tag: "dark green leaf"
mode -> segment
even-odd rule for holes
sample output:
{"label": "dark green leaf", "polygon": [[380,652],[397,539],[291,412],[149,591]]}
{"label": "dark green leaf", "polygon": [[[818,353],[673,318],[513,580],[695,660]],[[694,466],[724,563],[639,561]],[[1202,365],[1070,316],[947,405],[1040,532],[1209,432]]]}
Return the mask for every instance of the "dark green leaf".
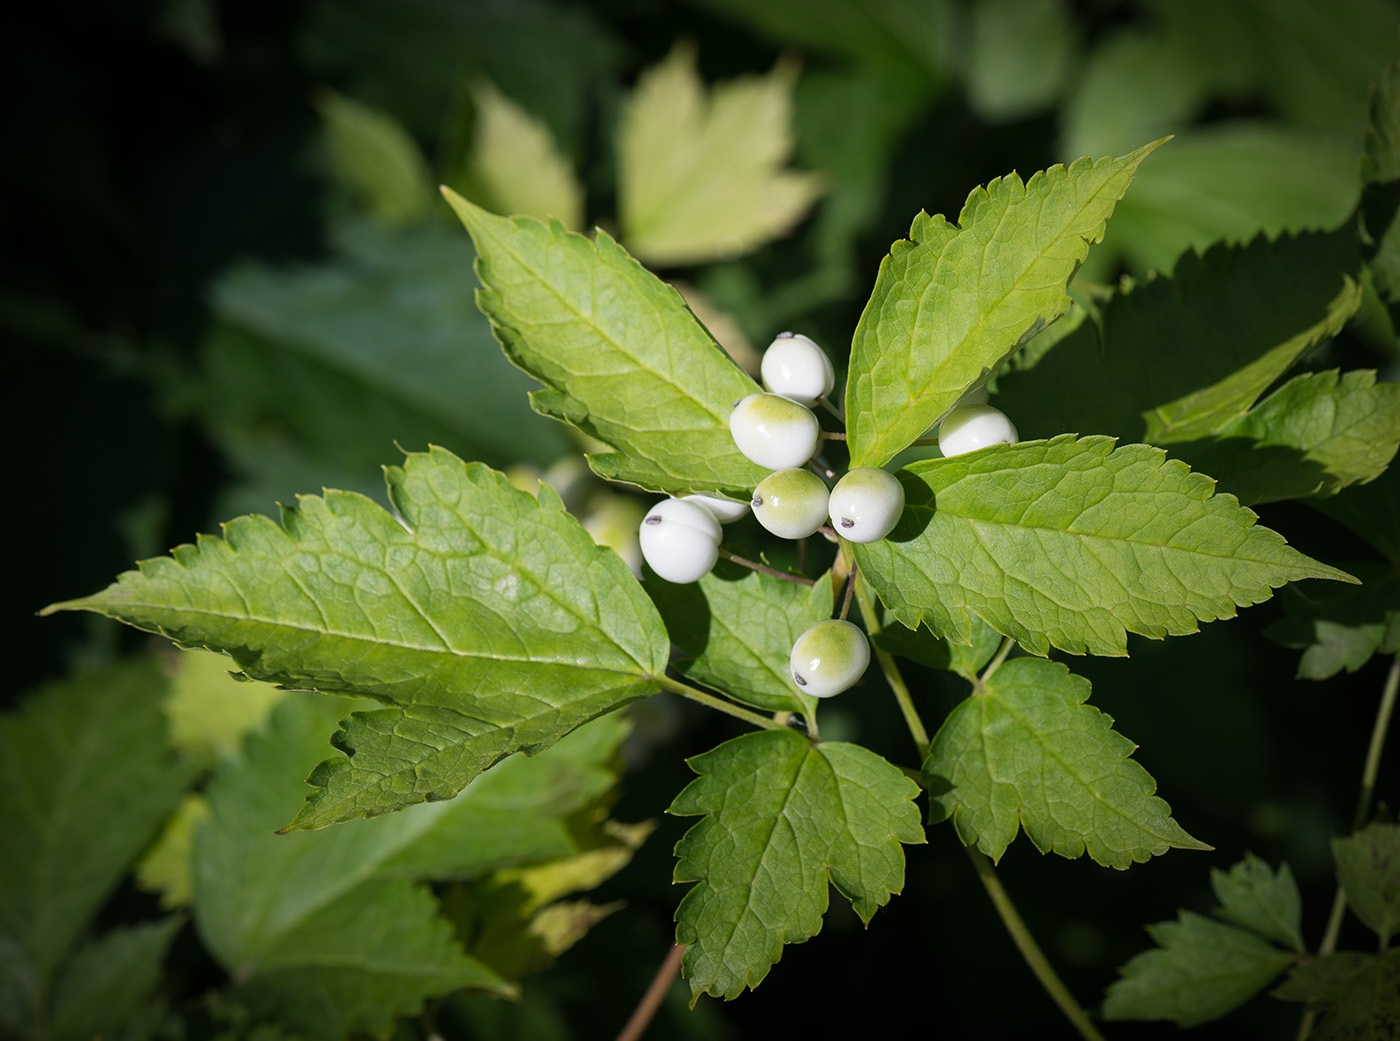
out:
{"label": "dark green leaf", "polygon": [[1300,952],[1304,950],[1301,932],[1301,897],[1288,865],[1282,864],[1276,874],[1263,860],[1247,854],[1245,859],[1233,865],[1227,874],[1213,868],[1211,874],[1211,885],[1222,906],[1215,912],[1222,918],[1251,930],[1266,939]]}
{"label": "dark green leaf", "polygon": [[688,657],[676,665],[685,676],[766,711],[813,712],[813,704],[804,704],[789,674],[789,659],[794,641],[809,627],[832,616],[832,593],[829,575],[809,587],[767,576],[735,564],[721,564],[695,584],[679,585],[651,577],[646,587],[660,611],[675,645]]}
{"label": "dark green leaf", "polygon": [[1158,638],[1195,632],[1199,622],[1235,616],[1236,608],[1267,600],[1273,587],[1302,578],[1352,579],[1295,551],[1230,497],[1213,495],[1213,482],[1148,445],[1114,447],[1109,437],[1065,438],[996,446],[963,456],[917,463],[900,472],[907,504],[903,519],[888,539],[855,547],[860,568],[895,617],[910,628],[924,623],[936,634],[970,644],[974,616],[1040,655],[1052,646],[1078,653],[1124,655],[1127,631]]}
{"label": "dark green leaf", "polygon": [[1373,88],[1370,111],[1363,144],[1362,175],[1364,184],[1360,215],[1368,264],[1377,291],[1389,309],[1393,324],[1400,315],[1400,65],[1392,64],[1386,68]]}
{"label": "dark green leaf", "polygon": [[972,616],[972,642],[966,645],[933,635],[925,626],[914,631],[898,623],[889,623],[872,639],[880,648],[893,655],[907,658],[934,669],[954,672],[971,682],[976,682],[977,674],[993,657],[1003,638],[1000,634],[976,617]]}
{"label": "dark green leaf", "polygon": [[[998,122],[1025,116],[1056,101],[1075,63],[1078,41],[1066,5],[1057,0],[985,0],[969,9],[971,25],[966,88],[971,106],[985,121]],[[1086,152],[1074,154],[1105,154]]]}
{"label": "dark green leaf", "polygon": [[1352,673],[1367,663],[1375,653],[1400,653],[1400,573],[1392,566],[1366,561],[1348,562],[1348,568],[1363,582],[1359,587],[1325,587],[1301,592],[1293,587],[1284,591],[1282,601],[1287,617],[1267,627],[1265,634],[1282,645],[1304,649],[1298,671],[1300,677],[1317,680],[1327,679],[1344,669]]}
{"label": "dark green leaf", "polygon": [[1123,976],[1107,989],[1102,1014],[1106,1020],[1174,1020],[1184,1028],[1206,1023],[1230,1012],[1261,991],[1296,959],[1244,930],[1183,910],[1176,922],[1162,922],[1147,928],[1158,947],[1135,956],[1122,970]]}
{"label": "dark green leaf", "polygon": [[1324,1014],[1310,1035],[1311,1041],[1389,1041],[1395,1037],[1395,1024],[1400,1021],[1400,950],[1393,950],[1381,957],[1347,951],[1333,954],[1294,968],[1287,981],[1272,993],[1285,1000],[1307,1002],[1309,1007]]}
{"label": "dark green leaf", "polygon": [[115,1034],[150,1003],[165,974],[164,959],[168,948],[184,919],[172,916],[155,922],[117,928],[79,948],[58,979],[54,989],[52,1017],[45,1037],[55,1041],[87,1041]]}
{"label": "dark green leaf", "polygon": [[603,231],[595,241],[527,216],[510,219],[494,216],[450,191],[447,198],[475,240],[479,258],[476,269],[483,286],[476,297],[511,360],[551,389],[531,395],[536,410],[567,422],[616,450],[590,459],[599,475],[663,492],[703,491],[745,499],[766,472],[738,452],[727,423],[735,402],[759,389],[724,353],[686,307],[678,293],[642,268]]}
{"label": "dark green leaf", "polygon": [[225,539],[207,537],[123,575],[106,592],[52,608],[94,610],[187,644],[223,650],[250,676],[291,687],[372,697],[392,707],[356,715],[345,723],[335,743],[351,756],[322,763],[311,779],[317,787],[294,826],[315,827],[454,795],[482,770],[515,751],[538,752],[583,722],[652,692],[667,663],[668,640],[657,612],[615,552],[597,547],[547,486],[536,499],[512,487],[505,476],[436,448],[386,472],[397,518],[359,495],[331,491],[285,510],[281,527],[265,517],[242,517],[225,526]]}
{"label": "dark green leaf", "polygon": [[1363,486],[1354,485],[1332,498],[1310,503],[1319,511],[1334,518],[1360,535],[1392,563],[1400,564],[1400,467],[1391,466],[1375,480]]}
{"label": "dark green leaf", "polygon": [[1350,836],[1332,839],[1332,850],[1337,863],[1338,879],[1346,894],[1348,905],[1354,913],[1388,945],[1390,939],[1400,928],[1400,826],[1378,822],[1372,824]]}
{"label": "dark green leaf", "polygon": [[1085,703],[1091,686],[1059,663],[1022,657],[1001,665],[980,689],[954,709],[935,736],[922,769],[933,823],[952,817],[960,839],[998,861],[1021,827],[1038,850],[1073,858],[1087,853],[1098,863],[1122,869],[1172,848],[1209,849],[1177,826],[1166,803],[1153,795],[1157,783],[1130,756],[1136,745],[1112,730],[1112,719]]}
{"label": "dark green leaf", "polygon": [[971,192],[955,225],[922,212],[915,218],[907,241],[896,242],[881,266],[875,287],[855,333],[846,391],[848,441],[853,466],[881,466],[928,429],[969,389],[980,384],[1033,335],[1070,308],[1066,287],[1128,186],[1138,165],[1157,145],[1153,143],[1119,159],[1084,160],[1038,173],[1025,183],[1014,173]]}
{"label": "dark green leaf", "polygon": [[895,767],[861,746],[839,743],[812,744],[791,730],[769,730],[738,737],[687,761],[700,776],[678,795],[668,812],[683,816],[705,815],[676,846],[675,882],[696,882],[677,910],[677,942],[687,945],[683,968],[695,996],[705,993],[729,999],[758,984],[780,957],[783,944],[802,942],[819,932],[828,901],[828,881],[849,899],[864,922],[903,887],[904,857],[901,844],[925,841],[913,801],[919,789]]}

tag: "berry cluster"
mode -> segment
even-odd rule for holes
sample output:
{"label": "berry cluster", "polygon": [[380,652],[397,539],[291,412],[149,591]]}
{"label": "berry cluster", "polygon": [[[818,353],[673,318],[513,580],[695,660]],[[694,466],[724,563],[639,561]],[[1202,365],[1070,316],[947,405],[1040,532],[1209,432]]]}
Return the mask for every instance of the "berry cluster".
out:
{"label": "berry cluster", "polygon": [[[764,353],[760,370],[767,392],[750,394],[736,403],[728,421],[735,444],[748,459],[772,472],[757,485],[749,506],[762,527],[781,538],[802,539],[824,530],[829,538],[869,544],[887,537],[899,521],[905,505],[904,489],[896,477],[881,468],[863,467],[850,470],[829,489],[822,475],[834,477],[830,470],[809,468],[822,434],[812,407],[826,399],[834,387],[834,368],[823,350],[805,335],[782,332]],[[713,567],[719,555],[720,524],[739,519],[748,508],[743,504],[697,495],[660,502],[644,518],[639,535],[642,554],[657,576],[677,584],[697,581]],[[792,648],[790,670],[795,685],[810,696],[827,697],[849,688],[864,672],[871,658],[867,639],[859,627],[842,619],[819,623],[802,634]],[[945,456],[955,456],[997,443],[1016,443],[1016,429],[1002,413],[986,404],[986,392],[979,388],[962,399],[940,424],[939,441]]]}

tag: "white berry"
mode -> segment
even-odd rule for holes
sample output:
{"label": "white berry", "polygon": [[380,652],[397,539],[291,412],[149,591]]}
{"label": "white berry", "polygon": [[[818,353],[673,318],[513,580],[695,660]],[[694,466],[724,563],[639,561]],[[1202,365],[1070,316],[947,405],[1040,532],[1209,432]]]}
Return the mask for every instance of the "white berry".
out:
{"label": "white berry", "polygon": [[809,406],[830,394],[833,388],[835,376],[832,364],[825,352],[813,341],[804,335],[785,332],[777,336],[764,353],[761,364],[761,375],[765,386],[772,392]]}
{"label": "white berry", "polygon": [[1015,444],[1018,439],[1016,428],[1002,412],[988,405],[973,405],[955,409],[946,416],[940,425],[939,434],[939,447],[945,458],[965,454],[995,444]]}
{"label": "white berry", "polygon": [[841,478],[831,492],[829,502],[829,513],[833,528],[841,536],[853,542],[862,543],[874,542],[886,537],[899,521],[905,505],[904,490],[898,479],[884,469],[865,467],[851,470]]}
{"label": "white berry", "polygon": [[646,562],[659,577],[674,583],[692,583],[707,574],[716,563],[721,535],[719,523],[706,508],[695,503],[677,499],[667,499],[653,506],[642,521],[639,531],[639,543]]}
{"label": "white berry", "polygon": [[815,454],[819,430],[817,418],[806,406],[773,393],[754,393],[738,401],[730,417],[730,429],[737,447],[752,462],[771,470],[802,466]]}
{"label": "white berry", "polygon": [[749,504],[698,494],[691,494],[683,497],[684,501],[693,502],[706,508],[720,524],[730,524],[746,516],[749,512]]}
{"label": "white berry", "polygon": [[818,623],[807,630],[794,643],[790,659],[791,676],[800,691],[819,698],[830,697],[851,687],[864,673],[869,663],[870,653],[867,637],[858,626],[843,620],[831,620]]}
{"label": "white berry", "polygon": [[955,404],[954,408],[961,408],[966,406],[987,404],[989,399],[989,393],[986,386],[982,385],[964,393]]}
{"label": "white berry", "polygon": [[774,534],[787,539],[799,539],[812,535],[826,522],[828,509],[828,491],[824,482],[809,469],[789,468],[775,471],[758,484],[751,503],[754,515],[762,526]]}

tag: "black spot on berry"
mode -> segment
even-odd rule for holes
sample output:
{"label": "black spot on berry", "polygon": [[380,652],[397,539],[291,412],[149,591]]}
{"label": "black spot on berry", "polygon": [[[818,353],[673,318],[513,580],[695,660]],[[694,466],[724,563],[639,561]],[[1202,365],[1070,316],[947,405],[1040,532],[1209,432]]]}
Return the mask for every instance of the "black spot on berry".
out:
{"label": "black spot on berry", "polygon": [[842,528],[851,528],[855,526],[855,523],[853,519],[843,517],[840,522]]}
{"label": "black spot on berry", "polygon": [[762,496],[755,494],[751,502],[751,506],[754,508],[760,508],[763,504]]}
{"label": "black spot on berry", "polygon": [[661,516],[655,515],[645,517],[644,523],[651,525],[655,525],[661,523],[663,519]]}
{"label": "black spot on berry", "polygon": [[793,676],[796,683],[800,686],[807,686],[807,681],[799,674],[794,671]]}

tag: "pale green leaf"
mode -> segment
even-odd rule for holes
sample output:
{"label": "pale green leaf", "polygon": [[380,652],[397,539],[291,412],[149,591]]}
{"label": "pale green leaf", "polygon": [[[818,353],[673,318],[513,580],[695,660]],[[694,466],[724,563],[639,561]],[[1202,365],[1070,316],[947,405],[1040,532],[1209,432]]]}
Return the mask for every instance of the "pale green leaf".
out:
{"label": "pale green leaf", "polygon": [[171,910],[188,906],[192,897],[193,885],[191,869],[195,830],[208,814],[208,803],[202,794],[191,792],[184,797],[135,867],[135,882],[141,889],[158,894],[162,909]]}
{"label": "pale green leaf", "polygon": [[998,861],[1021,828],[1038,850],[1073,858],[1086,854],[1102,865],[1123,869],[1173,848],[1209,849],[1177,826],[1166,803],[1154,795],[1157,783],[1130,756],[1136,745],[1112,730],[1112,719],[1087,703],[1091,685],[1059,663],[1021,657],[1001,665],[983,685],[951,712],[934,737],[922,771],[930,802],[930,821],[952,820],[961,840]]}
{"label": "pale green leaf", "polygon": [[1100,327],[1087,323],[1058,344],[1030,371],[1011,373],[998,382],[998,406],[1014,418],[1022,438],[1048,437],[1064,432],[1112,434],[1126,440],[1168,444],[1210,436],[1246,412],[1272,383],[1309,350],[1339,330],[1360,304],[1355,237],[1349,228],[1343,232],[1302,234],[1271,241],[1261,236],[1243,246],[1218,245],[1203,255],[1184,255],[1171,278],[1156,278],[1115,296],[1103,307]]}
{"label": "pale green leaf", "polygon": [[227,651],[248,675],[284,686],[372,697],[392,707],[351,717],[336,742],[350,757],[325,762],[312,777],[317,787],[295,826],[314,827],[455,795],[479,772],[515,751],[538,752],[582,723],[651,692],[666,666],[668,643],[660,618],[620,558],[595,544],[551,490],[542,486],[538,500],[513,488],[503,475],[435,448],[386,471],[395,517],[360,495],[331,491],[284,510],[282,526],[262,516],[230,521],[222,539],[208,536],[124,574],[104,593],[49,608],[94,610],[177,641]]}
{"label": "pale green leaf", "polygon": [[1348,906],[1359,919],[1380,936],[1383,944],[1388,944],[1391,938],[1400,928],[1400,826],[1378,822],[1369,825],[1350,836],[1334,838],[1332,842],[1333,853],[1337,863],[1338,880],[1346,893]]}
{"label": "pale green leaf", "polygon": [[1390,463],[1400,442],[1400,383],[1376,383],[1373,370],[1355,370],[1341,374],[1331,371],[1298,375],[1244,415],[1220,427],[1212,439],[1175,446],[1172,452],[1195,468],[1216,478],[1221,491],[1232,493],[1245,505],[1291,498],[1332,495],[1351,484],[1375,479]]}
{"label": "pale green leaf", "polygon": [[392,116],[327,89],[318,95],[317,106],[323,121],[335,172],[361,199],[378,219],[390,224],[405,223],[425,216],[433,205],[432,177],[421,151],[410,135]]}
{"label": "pale green leaf", "polygon": [[1309,1009],[1323,1013],[1309,1037],[1314,1041],[1387,1041],[1394,1036],[1395,1023],[1400,1022],[1400,948],[1378,956],[1349,951],[1334,953],[1293,969],[1288,979],[1272,993],[1283,1000],[1307,1002]]}
{"label": "pale green leaf", "polygon": [[1059,0],[984,0],[969,9],[970,29],[966,91],[973,109],[986,121],[995,122],[1022,117],[1050,105],[1059,95],[1076,62],[1078,43],[1067,6]]}
{"label": "pale green leaf", "polygon": [[567,229],[580,230],[584,223],[584,192],[567,158],[561,154],[547,126],[486,81],[480,81],[472,92],[476,108],[476,125],[469,169],[492,207],[504,213],[557,218]]}
{"label": "pale green leaf", "polygon": [[604,478],[633,482],[656,492],[717,492],[744,501],[767,471],[746,459],[736,448],[727,423],[735,402],[760,388],[730,360],[691,313],[677,292],[648,273],[604,232],[594,241],[531,218],[506,219],[490,214],[449,191],[447,198],[471,234],[478,251],[477,273],[483,285],[476,297],[511,360],[551,389],[532,394],[535,409],[563,420],[612,447],[617,453],[590,457],[590,462]]}
{"label": "pale green leaf", "polygon": [[881,265],[876,285],[855,332],[846,391],[849,447],[853,466],[880,466],[926,431],[969,389],[981,383],[1034,334],[1068,310],[1071,301],[1065,290],[1091,245],[1102,237],[1104,225],[1143,159],[1158,146],[1154,143],[1118,159],[1082,160],[1035,174],[1026,184],[1014,173],[970,193],[956,225],[921,212],[914,220],[908,240],[897,242]]}
{"label": "pale green leaf", "polygon": [[170,944],[183,922],[183,917],[173,916],[154,922],[116,928],[78,948],[55,984],[50,1022],[43,1036],[49,1041],[87,1041],[116,1034],[152,1002],[153,995],[166,975],[163,962]]}
{"label": "pale green leaf", "polygon": [[1301,897],[1288,864],[1282,864],[1276,873],[1263,861],[1248,853],[1245,858],[1231,867],[1228,874],[1213,868],[1211,874],[1212,889],[1222,905],[1216,912],[1221,918],[1251,930],[1266,939],[1300,952],[1305,949],[1301,934]]}
{"label": "pale green leaf", "polygon": [[1325,587],[1305,594],[1290,587],[1281,598],[1287,616],[1269,626],[1264,634],[1282,645],[1304,650],[1297,672],[1301,678],[1324,680],[1343,670],[1355,673],[1377,653],[1400,653],[1400,573],[1392,566],[1369,561],[1347,562],[1347,567],[1363,583],[1357,587]]}
{"label": "pale green leaf", "polygon": [[808,716],[816,709],[811,699],[800,695],[789,674],[789,656],[796,639],[811,626],[832,616],[832,592],[829,574],[808,587],[774,578],[734,564],[720,564],[696,583],[680,585],[653,578],[646,585],[662,615],[673,642],[686,657],[675,665],[682,674],[743,702],[768,711],[796,711]]}
{"label": "pale green leaf", "polygon": [[1162,922],[1147,928],[1157,947],[1137,955],[1122,969],[1123,976],[1108,988],[1102,1008],[1106,1020],[1175,1020],[1183,1029],[1219,1018],[1254,997],[1295,960],[1295,956],[1270,945],[1249,932],[1184,910],[1176,922]]}
{"label": "pale green leaf", "polygon": [[1155,638],[1197,632],[1199,622],[1234,617],[1238,608],[1266,600],[1277,585],[1304,578],[1355,579],[1298,553],[1229,496],[1213,495],[1213,481],[1147,445],[1114,447],[1112,438],[1061,436],[1048,441],[996,446],[955,458],[923,461],[900,471],[907,504],[903,518],[887,540],[854,547],[860,569],[897,619],[912,628],[925,623],[936,635],[970,644],[975,616],[1039,655],[1054,647],[1077,653],[1125,655],[1128,631]]}
{"label": "pale green leaf", "polygon": [[819,176],[783,169],[793,147],[792,96],[796,67],[780,62],[768,76],[743,78],[718,85],[708,94],[696,68],[694,48],[681,43],[662,64],[643,73],[624,108],[618,143],[618,205],[622,237],[631,252],[651,265],[683,265],[735,258],[789,231],[823,192]]}
{"label": "pale green leaf", "polygon": [[758,984],[780,957],[782,944],[802,942],[819,932],[828,901],[828,883],[835,885],[865,922],[903,886],[904,856],[901,845],[924,842],[915,805],[917,787],[894,766],[860,746],[838,743],[814,744],[790,729],[750,733],[687,761],[700,776],[677,796],[668,812],[683,816],[705,815],[676,846],[675,882],[696,882],[677,909],[677,942],[687,946],[682,968],[695,996],[705,993],[729,999]]}
{"label": "pale green leaf", "polygon": [[117,666],[81,672],[40,689],[16,711],[0,718],[0,941],[7,935],[13,941],[12,955],[24,962],[38,1001],[45,1001],[54,974],[84,930],[177,803],[195,771],[171,752],[160,707],[168,687],[154,660],[147,658]]}
{"label": "pale green leaf", "polygon": [[201,650],[176,651],[169,696],[164,705],[172,745],[203,768],[210,768],[225,756],[236,754],[244,734],[260,725],[286,693],[271,685],[237,677],[229,672],[230,661],[225,656]]}

